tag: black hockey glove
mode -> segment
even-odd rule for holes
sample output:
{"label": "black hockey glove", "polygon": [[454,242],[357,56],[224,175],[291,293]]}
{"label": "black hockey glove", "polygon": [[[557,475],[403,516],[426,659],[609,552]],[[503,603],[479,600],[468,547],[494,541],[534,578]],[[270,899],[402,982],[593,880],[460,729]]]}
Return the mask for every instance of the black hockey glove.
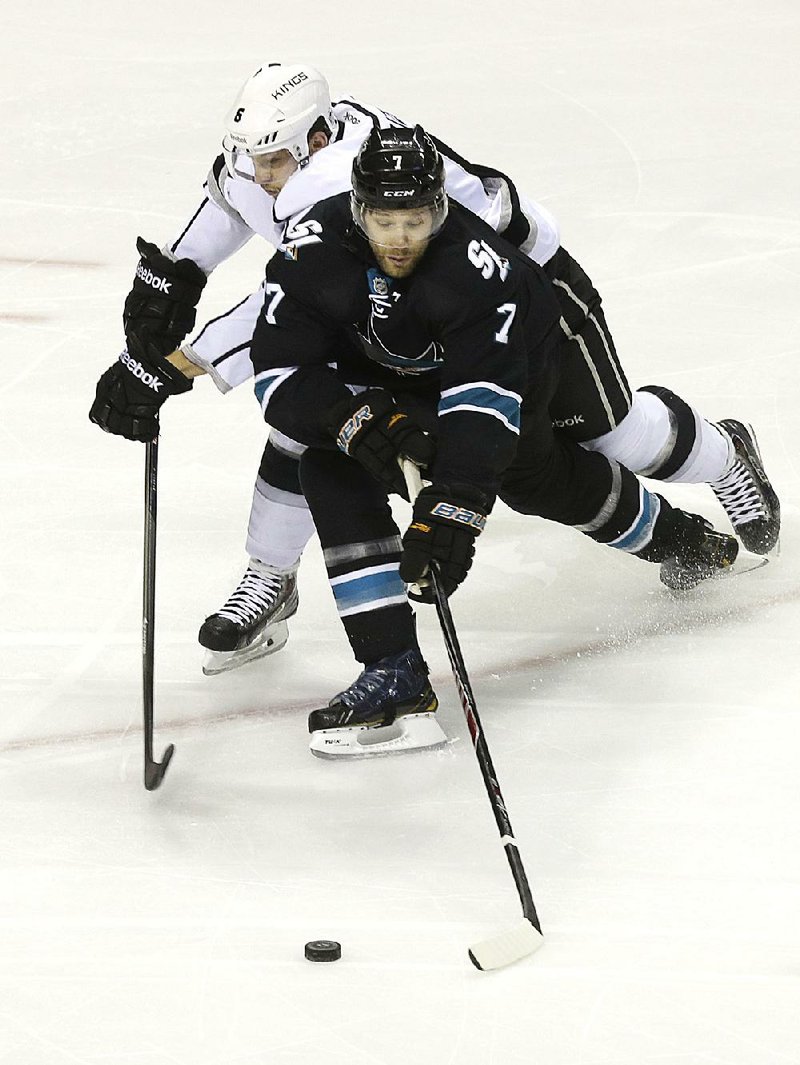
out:
{"label": "black hockey glove", "polygon": [[[425,577],[432,563],[437,566],[443,591],[448,598],[464,580],[471,566],[475,549],[474,541],[485,526],[489,502],[484,494],[473,487],[460,485],[447,486],[434,484],[421,490],[414,504],[412,522],[403,537],[403,550],[399,569],[400,579],[412,585]],[[411,598],[424,602],[434,602],[433,587],[423,587],[418,593],[410,592]]]}
{"label": "black hockey glove", "polygon": [[389,393],[380,389],[370,389],[351,397],[334,407],[328,426],[340,449],[355,459],[389,490],[408,498],[405,482],[398,461],[402,454],[420,467],[428,466],[435,456],[435,442],[406,414],[397,407]]}
{"label": "black hockey glove", "polygon": [[128,348],[98,381],[96,396],[89,413],[90,420],[105,431],[134,441],[147,442],[155,439],[159,431],[158,414],[161,406],[170,395],[179,394],[192,390],[193,381],[159,355],[152,346],[146,356],[135,336],[128,340]]}
{"label": "black hockey glove", "polygon": [[152,343],[164,357],[175,350],[194,326],[196,314],[195,309],[207,280],[203,271],[190,259],[171,260],[154,245],[138,237],[137,248],[141,256],[132,288],[125,301],[123,312],[123,321],[126,338],[137,337],[143,346]]}

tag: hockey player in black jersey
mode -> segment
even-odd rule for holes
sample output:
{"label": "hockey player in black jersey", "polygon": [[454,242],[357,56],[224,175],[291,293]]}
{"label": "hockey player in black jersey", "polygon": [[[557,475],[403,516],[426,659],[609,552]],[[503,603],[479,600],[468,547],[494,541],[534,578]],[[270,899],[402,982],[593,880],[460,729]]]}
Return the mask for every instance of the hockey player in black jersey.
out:
{"label": "hockey player in black jersey", "polygon": [[[209,323],[171,354],[189,329],[208,273],[257,233],[278,248],[309,235],[305,217],[313,203],[348,188],[351,160],[370,128],[398,125],[392,115],[348,96],[332,104],[325,77],[307,65],[264,64],[244,85],[226,119],[224,150],[210,170],[200,205],[164,250],[140,240],[141,261],[123,314],[129,349],[101,379],[90,417],[106,431],[145,440],[157,429],[156,411],[167,396],[189,390],[192,376],[207,372],[223,393],[251,376],[250,341],[264,292],[257,291]],[[526,198],[497,170],[472,164],[437,140],[445,165],[447,191],[545,268],[561,307],[561,328],[568,343],[562,351],[562,389],[574,371],[577,390],[588,368],[596,383],[591,410],[563,410],[560,420],[572,423],[583,446],[655,479],[710,483],[746,547],[764,553],[775,544],[780,526],[778,500],[765,476],[754,437],[743,424],[729,419],[715,426],[667,388],[631,389],[618,359],[597,292],[583,270],[560,245],[557,222],[544,207]],[[248,528],[249,567],[234,593],[201,627],[200,642],[209,649],[203,670],[216,673],[282,647],[288,635],[286,620],[297,608],[296,569],[312,526],[298,480],[298,461],[304,445],[273,429],[262,456]]]}
{"label": "hockey player in black jersey", "polygon": [[[546,273],[467,211],[447,202],[441,157],[432,141],[419,128],[372,131],[353,164],[353,192],[321,202],[306,218],[310,233],[267,264],[264,307],[252,343],[256,393],[268,422],[307,447],[301,459],[301,480],[322,544],[333,593],[356,659],[365,667],[357,681],[309,719],[314,734],[401,723],[409,729],[436,709],[403,585],[420,581],[435,562],[448,595],[466,578],[479,536],[498,496],[518,512],[549,518],[579,529],[598,542],[662,564],[662,579],[673,587],[689,587],[727,567],[737,557],[737,541],[647,490],[627,468],[578,444],[605,415],[592,373],[560,379],[566,339],[561,308]],[[401,542],[387,503],[387,492],[405,492],[398,460],[403,455],[423,468],[430,483],[416,498],[411,523]],[[585,411],[581,427],[568,428],[567,411]]]}

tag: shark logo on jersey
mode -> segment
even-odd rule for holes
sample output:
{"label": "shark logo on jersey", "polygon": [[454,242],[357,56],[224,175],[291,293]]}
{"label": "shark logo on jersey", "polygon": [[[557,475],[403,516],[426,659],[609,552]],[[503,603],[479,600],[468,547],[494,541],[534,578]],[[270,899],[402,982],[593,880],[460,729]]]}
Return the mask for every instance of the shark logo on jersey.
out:
{"label": "shark logo on jersey", "polygon": [[439,370],[443,361],[443,347],[433,340],[418,354],[405,355],[392,352],[376,331],[374,322],[372,317],[367,325],[367,336],[357,329],[364,351],[370,359],[402,375],[417,375]]}
{"label": "shark logo on jersey", "polygon": [[[393,317],[399,314],[403,318],[402,292],[393,287],[393,280],[374,267],[367,270],[370,306],[370,313],[365,332],[356,329],[367,357],[403,375],[414,375],[438,369],[443,361],[443,350],[440,344],[421,337],[418,342],[421,349],[416,353],[399,353],[392,350],[394,329]],[[399,335],[404,335],[404,344],[413,348],[415,340],[407,341],[408,334],[402,331],[402,321]]]}

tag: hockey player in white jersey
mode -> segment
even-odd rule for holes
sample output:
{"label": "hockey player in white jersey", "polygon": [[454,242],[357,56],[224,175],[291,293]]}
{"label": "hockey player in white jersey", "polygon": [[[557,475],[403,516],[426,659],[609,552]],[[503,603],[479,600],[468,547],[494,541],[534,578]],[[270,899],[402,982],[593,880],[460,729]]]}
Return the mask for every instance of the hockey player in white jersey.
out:
{"label": "hockey player in white jersey", "polygon": [[[352,161],[370,130],[401,124],[393,115],[348,97],[332,104],[325,77],[307,64],[262,66],[244,85],[227,116],[223,150],[208,175],[201,204],[175,239],[162,250],[139,239],[141,259],[124,314],[127,350],[101,378],[90,418],[104,429],[137,440],[151,439],[158,433],[158,411],[166,396],[191,389],[193,376],[207,373],[223,393],[251,378],[250,343],[259,312],[271,295],[261,287],[185,341],[208,273],[258,234],[276,249],[314,239],[313,223],[303,221],[313,203],[349,189]],[[580,438],[581,412],[576,410],[571,432],[583,445],[654,479],[710,483],[746,548],[763,554],[774,547],[779,533],[779,504],[763,469],[753,431],[731,418],[715,426],[667,389],[655,387],[631,391],[619,362],[596,289],[581,268],[560,245],[557,222],[545,208],[520,196],[511,181],[496,170],[471,164],[434,137],[445,162],[447,192],[546,269],[563,308],[562,326],[574,355],[576,375],[590,371],[607,418],[608,432],[590,439]],[[246,546],[250,561],[242,581],[226,603],[200,629],[200,643],[210,651],[203,671],[215,673],[280,649],[288,636],[287,620],[297,609],[296,573],[302,551],[314,528],[298,482],[298,462],[302,446],[273,430],[266,445],[254,492]]]}

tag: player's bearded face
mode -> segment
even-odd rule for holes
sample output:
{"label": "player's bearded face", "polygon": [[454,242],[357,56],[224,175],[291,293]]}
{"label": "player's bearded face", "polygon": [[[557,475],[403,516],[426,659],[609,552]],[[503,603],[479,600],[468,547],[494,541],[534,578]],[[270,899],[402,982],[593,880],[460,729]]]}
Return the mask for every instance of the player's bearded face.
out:
{"label": "player's bearded face", "polygon": [[275,152],[260,154],[253,157],[254,172],[255,182],[261,186],[269,195],[276,196],[299,166],[290,151],[283,149]]}
{"label": "player's bearded face", "polygon": [[412,274],[426,251],[433,229],[434,220],[432,210],[427,207],[413,209],[397,210],[367,209],[363,215],[363,223],[373,254],[384,273],[393,278],[402,278]]}

